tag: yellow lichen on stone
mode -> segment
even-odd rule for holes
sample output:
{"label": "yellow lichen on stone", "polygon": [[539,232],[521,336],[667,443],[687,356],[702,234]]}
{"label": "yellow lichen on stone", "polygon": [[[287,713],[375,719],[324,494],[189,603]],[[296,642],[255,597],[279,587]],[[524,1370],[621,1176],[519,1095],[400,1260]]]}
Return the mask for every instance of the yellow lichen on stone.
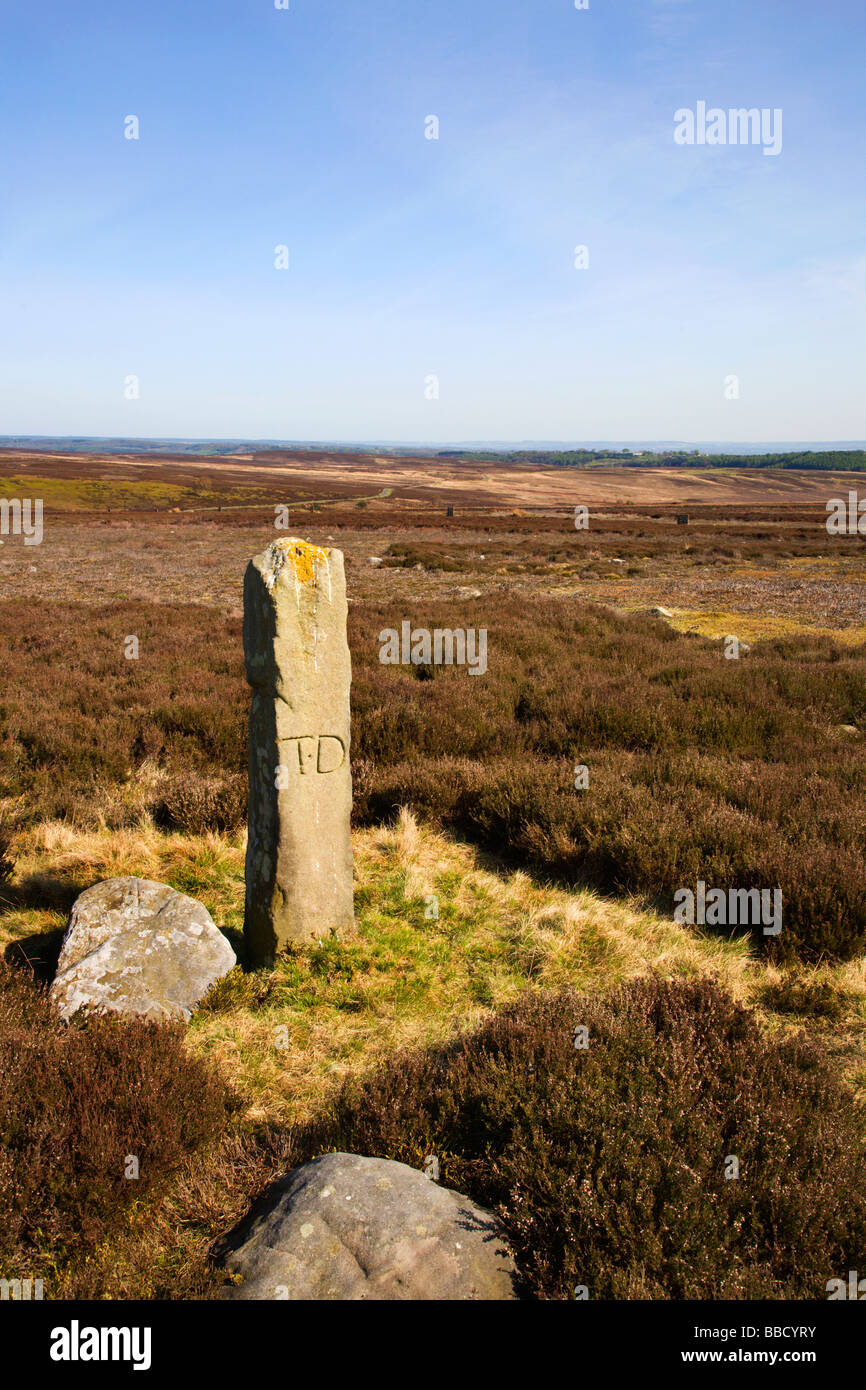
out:
{"label": "yellow lichen on stone", "polygon": [[281,570],[287,566],[291,569],[297,586],[310,583],[317,586],[319,581],[319,573],[322,568],[330,579],[329,560],[330,550],[305,541],[299,538],[287,537],[274,542],[270,547],[270,588]]}

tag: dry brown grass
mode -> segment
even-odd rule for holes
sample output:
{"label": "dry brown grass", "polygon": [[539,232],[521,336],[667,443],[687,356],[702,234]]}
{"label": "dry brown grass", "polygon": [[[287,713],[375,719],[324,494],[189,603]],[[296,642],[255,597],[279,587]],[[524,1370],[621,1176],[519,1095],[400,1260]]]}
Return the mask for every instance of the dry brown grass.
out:
{"label": "dry brown grass", "polygon": [[[745,938],[729,939],[686,929],[634,902],[544,886],[522,871],[510,872],[491,864],[482,853],[420,823],[404,808],[395,824],[354,833],[358,933],[342,946],[293,951],[272,972],[246,977],[239,968],[195,1017],[186,1037],[191,1050],[218,1061],[232,1085],[247,1097],[247,1119],[252,1123],[307,1120],[327,1104],[344,1075],[361,1073],[399,1048],[431,1045],[469,1031],[528,987],[602,989],[654,972],[668,978],[713,976],[740,1002],[757,1007],[766,1027],[782,1036],[805,1024],[825,1040],[854,1084],[866,1083],[866,961],[788,971],[756,961]],[[241,951],[244,839],[211,833],[196,837],[164,834],[147,822],[124,830],[77,830],[65,824],[45,823],[18,836],[15,883],[68,883],[70,894],[102,878],[132,873],[155,878],[198,896]],[[63,925],[66,910],[18,906],[0,916],[0,945],[7,946]],[[778,1011],[773,991],[792,978],[804,983],[803,998],[829,991],[837,1005],[830,1014]],[[423,916],[431,893],[438,897],[438,919]]]}

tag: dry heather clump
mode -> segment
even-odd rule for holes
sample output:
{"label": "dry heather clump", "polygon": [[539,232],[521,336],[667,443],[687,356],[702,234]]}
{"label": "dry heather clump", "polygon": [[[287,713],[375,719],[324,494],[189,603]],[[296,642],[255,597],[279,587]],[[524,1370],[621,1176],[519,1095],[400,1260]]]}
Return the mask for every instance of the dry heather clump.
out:
{"label": "dry heather clump", "polygon": [[334,1148],[396,1159],[422,1168],[428,1154],[439,1157],[440,1181],[500,1213],[529,1296],[567,1300],[581,1284],[592,1298],[721,1299],[767,1298],[824,1299],[827,1281],[866,1264],[866,1144],[852,1126],[851,1101],[819,1053],[801,1039],[780,1043],[764,1037],[752,1015],[710,980],[670,983],[643,979],[604,997],[564,993],[528,995],[473,1034],[449,1046],[396,1057],[366,1079],[348,1081],[328,1118],[308,1133],[308,1152]]}
{"label": "dry heather clump", "polygon": [[[223,1129],[237,1103],[210,1065],[184,1052],[181,1027],[113,1017],[91,1017],[73,1026],[63,1023],[43,992],[26,977],[0,961],[0,1222],[0,1253],[3,1269],[37,1273],[56,1259],[104,1244],[122,1226],[130,1203],[157,1190],[182,1159]],[[130,1158],[137,1160],[137,1176],[131,1171]]]}
{"label": "dry heather clump", "polygon": [[169,780],[162,789],[153,809],[153,818],[157,825],[191,835],[201,835],[209,831],[235,832],[244,824],[247,812],[247,782],[245,777],[237,775],[221,778],[203,777],[195,773]]}
{"label": "dry heather clump", "polygon": [[0,883],[8,882],[14,869],[14,861],[12,855],[12,838],[11,833],[5,825],[0,821]]}

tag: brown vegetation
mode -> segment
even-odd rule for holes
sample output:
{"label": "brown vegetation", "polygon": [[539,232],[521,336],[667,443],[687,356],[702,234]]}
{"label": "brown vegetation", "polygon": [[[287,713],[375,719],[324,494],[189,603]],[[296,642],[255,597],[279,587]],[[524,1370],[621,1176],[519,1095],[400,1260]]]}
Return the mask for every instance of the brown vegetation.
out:
{"label": "brown vegetation", "polygon": [[[866,753],[865,571],[861,538],[826,536],[822,500],[857,482],[834,476],[693,476],[604,470],[541,479],[535,470],[417,460],[392,465],[320,454],[250,460],[2,459],[0,468],[57,483],[41,550],[8,538],[0,555],[0,905],[15,958],[44,973],[68,904],[96,875],[143,872],[203,898],[236,945],[242,911],[248,690],[243,678],[239,605],[244,560],[273,538],[273,503],[291,501],[293,528],[346,550],[350,596],[357,888],[358,939],[288,956],[271,976],[231,972],[185,1033],[105,1020],[60,1026],[33,982],[0,966],[0,1275],[52,1273],[51,1297],[201,1297],[218,1288],[207,1250],[270,1178],[329,1144],[419,1163],[436,1152],[444,1180],[501,1211],[530,1295],[564,1299],[582,1282],[594,1297],[824,1297],[825,1280],[865,1264],[862,1114],[822,1058],[863,1090],[866,839],[862,815]],[[713,887],[781,887],[785,920],[780,938],[754,937],[764,954],[672,924],[672,893],[701,879]],[[380,665],[378,632],[407,620],[415,627],[487,628],[488,670]],[[748,636],[752,651],[727,661],[722,646],[632,610],[658,603],[677,609],[676,624]],[[615,984],[655,968],[676,978],[711,972],[758,1011],[748,1015],[709,982]],[[594,502],[590,532],[575,532],[570,503]],[[216,1060],[244,1100],[244,1115],[211,1068]],[[127,1154],[145,1155],[139,1182],[122,1176]],[[275,1023],[289,1027],[292,1051],[274,1052]],[[590,1026],[590,1050],[574,1051],[576,1023]],[[724,1179],[724,1157],[739,1156],[741,1179]],[[589,768],[589,789],[574,789],[575,764]],[[123,655],[127,634],[139,637],[139,659]],[[523,987],[551,992],[510,1006]],[[430,891],[441,907],[435,923],[424,912]],[[407,805],[439,828],[416,827]],[[96,478],[104,495],[75,491]],[[749,615],[766,642],[739,626]]]}
{"label": "brown vegetation", "polygon": [[[777,1045],[764,1039],[752,1018],[711,982],[669,983],[646,979],[624,987],[611,997],[531,994],[474,1034],[447,1048],[398,1056],[371,1077],[348,1083],[328,1118],[306,1139],[310,1153],[333,1147],[423,1165],[428,1154],[438,1156],[441,1182],[498,1211],[516,1256],[526,1293],[535,1298],[570,1299],[581,1284],[591,1298],[822,1299],[828,1280],[866,1262],[866,1147],[850,1135],[850,1100],[815,1051],[801,1039]],[[585,1028],[587,1047],[575,1047],[577,1028]]]}
{"label": "brown vegetation", "polygon": [[17,1277],[41,1277],[58,1261],[73,1255],[79,1260],[125,1226],[127,1208],[137,1200],[160,1189],[182,1160],[221,1131],[236,1104],[214,1069],[184,1052],[182,1026],[161,1026],[117,1017],[93,1018],[75,1027],[62,1022],[41,990],[24,975],[0,961],[0,1223],[0,1269]]}
{"label": "brown vegetation", "polygon": [[[763,642],[738,660],[725,659],[721,644],[679,635],[654,618],[621,616],[569,600],[523,601],[486,598],[455,608],[432,604],[413,614],[414,625],[487,627],[488,671],[475,678],[463,668],[382,666],[377,633],[401,624],[406,608],[370,606],[351,610],[356,823],[387,819],[404,803],[503,856],[564,882],[645,895],[672,912],[672,894],[701,880],[714,887],[782,889],[783,933],[760,942],[778,959],[847,959],[866,944],[866,847],[860,807],[866,767],[866,651],[811,637]],[[244,819],[247,689],[242,676],[239,625],[200,608],[120,604],[83,615],[75,607],[0,605],[0,638],[8,654],[6,688],[0,708],[0,789],[20,821],[44,816],[131,825],[145,809],[164,824],[194,832],[238,827]],[[129,631],[140,635],[141,657],[125,660],[122,641]],[[589,767],[589,790],[575,791],[572,773],[579,762]]]}

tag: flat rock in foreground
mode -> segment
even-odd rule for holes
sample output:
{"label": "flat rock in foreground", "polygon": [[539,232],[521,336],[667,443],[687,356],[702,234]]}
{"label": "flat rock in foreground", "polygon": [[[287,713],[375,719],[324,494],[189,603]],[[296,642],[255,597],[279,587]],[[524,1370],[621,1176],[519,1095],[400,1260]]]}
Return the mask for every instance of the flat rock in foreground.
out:
{"label": "flat rock in foreground", "polygon": [[50,996],[67,1020],[83,1007],[155,1019],[189,1019],[193,1009],[212,984],[236,964],[234,952],[201,903],[161,883],[136,877],[121,877],[100,882],[80,894],[73,905]]}
{"label": "flat rock in foreground", "polygon": [[243,1283],[223,1290],[223,1298],[253,1300],[507,1300],[516,1298],[514,1265],[495,1217],[462,1195],[438,1186],[422,1172],[394,1161],[341,1153],[324,1155],[290,1173],[267,1199],[263,1213],[249,1218],[227,1239],[231,1252],[224,1262],[230,1271],[243,1276]]}

